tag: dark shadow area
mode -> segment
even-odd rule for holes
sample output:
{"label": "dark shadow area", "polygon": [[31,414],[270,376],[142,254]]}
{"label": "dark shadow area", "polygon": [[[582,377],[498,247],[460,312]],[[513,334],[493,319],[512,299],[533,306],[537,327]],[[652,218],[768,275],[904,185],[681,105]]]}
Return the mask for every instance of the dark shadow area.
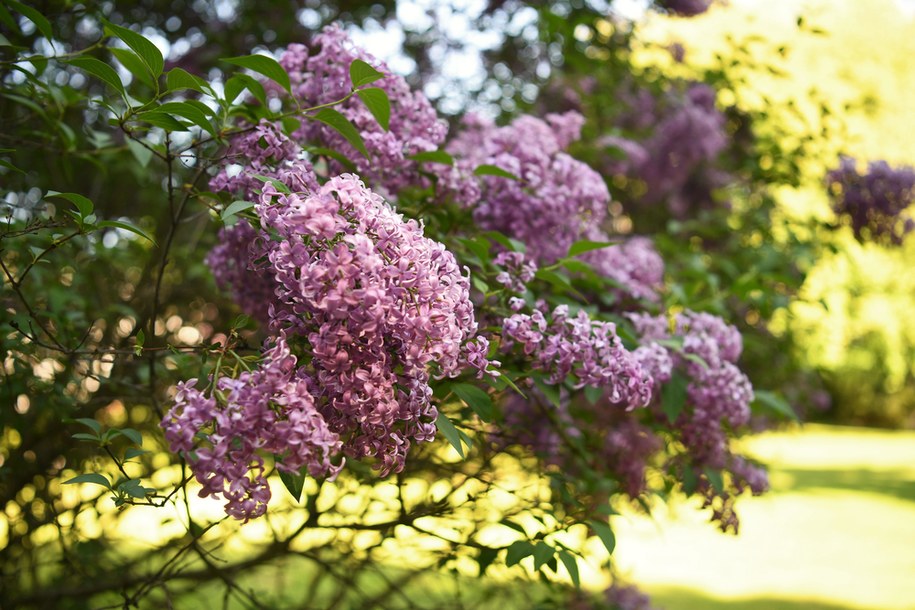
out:
{"label": "dark shadow area", "polygon": [[839,605],[831,601],[824,601],[808,598],[795,598],[763,597],[748,599],[718,599],[690,589],[673,587],[659,587],[648,590],[655,607],[679,610],[866,610],[861,606],[849,606]]}
{"label": "dark shadow area", "polygon": [[776,489],[772,491],[797,491],[819,489],[833,489],[881,494],[904,500],[915,502],[915,481],[911,477],[910,473],[903,469],[885,470],[853,469],[826,469],[822,470],[804,469],[780,469],[777,471],[792,476],[793,482],[789,489]]}

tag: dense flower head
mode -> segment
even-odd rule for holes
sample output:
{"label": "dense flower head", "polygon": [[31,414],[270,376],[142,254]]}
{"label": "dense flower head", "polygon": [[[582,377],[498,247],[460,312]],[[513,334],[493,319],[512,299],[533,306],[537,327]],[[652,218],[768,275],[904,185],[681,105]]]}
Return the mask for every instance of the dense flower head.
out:
{"label": "dense flower head", "polygon": [[262,235],[244,220],[231,227],[220,230],[217,243],[207,256],[206,261],[212,272],[218,286],[231,291],[235,301],[243,311],[263,324],[269,323],[269,304],[274,300],[275,282],[272,276],[264,270],[256,267],[253,263],[257,241]]}
{"label": "dense flower head", "polygon": [[575,374],[575,387],[589,386],[606,389],[610,401],[630,408],[644,406],[650,401],[653,382],[647,375],[631,352],[624,348],[613,323],[594,320],[582,309],[575,317],[570,316],[568,306],[560,305],[553,309],[547,320],[544,307],[534,309],[531,314],[518,312],[504,319],[502,326],[503,346],[508,349],[518,344],[535,369],[547,373],[549,384],[562,384],[570,374]]}
{"label": "dense flower head", "polygon": [[[404,185],[421,183],[417,163],[409,159],[409,155],[438,149],[447,135],[447,124],[441,120],[427,98],[420,92],[411,91],[403,77],[394,74],[380,61],[354,46],[340,26],[335,24],[325,27],[307,46],[300,44],[289,45],[279,62],[290,76],[293,96],[304,109],[338,101],[350,94],[352,89],[349,70],[352,60],[361,59],[387,75],[369,86],[384,89],[391,103],[390,130],[384,130],[361,100],[355,96],[333,107],[351,121],[362,137],[369,154],[366,159],[335,130],[317,121],[304,121],[293,137],[296,141],[312,143],[339,151],[355,163],[357,172],[375,188],[391,195],[396,194]],[[343,168],[331,160],[331,171],[339,171]]]}
{"label": "dense flower head", "polygon": [[[434,439],[436,410],[431,403],[430,375],[452,376],[467,368],[491,374],[487,339],[475,336],[477,327],[469,294],[469,280],[443,245],[424,236],[421,224],[404,218],[353,175],[337,176],[315,191],[280,193],[273,184],[266,184],[255,208],[263,229],[256,235],[244,224],[227,233],[229,240],[250,242],[246,250],[226,247],[210,259],[211,264],[232,262],[221,275],[256,313],[265,309],[253,296],[270,293],[267,306],[271,331],[290,335],[290,342],[308,353],[308,370],[315,383],[315,400],[330,429],[343,437],[345,453],[358,458],[374,457],[382,474],[401,470],[411,443]],[[309,179],[295,176],[294,166],[287,177],[288,183],[307,183]]]}
{"label": "dense flower head", "polygon": [[491,121],[472,115],[465,120],[463,131],[449,144],[448,149],[459,161],[480,165],[493,165],[514,175],[518,180],[497,176],[484,176],[481,196],[473,211],[475,221],[483,229],[500,231],[525,243],[532,258],[541,263],[551,263],[565,255],[572,243],[580,239],[590,227],[599,225],[606,217],[610,196],[602,177],[585,164],[562,152],[580,133],[582,118],[578,113],[548,114],[544,120],[529,116],[521,116],[506,127],[496,127]]}
{"label": "dense flower head", "polygon": [[908,233],[915,229],[915,221],[903,212],[915,202],[915,168],[905,166],[893,168],[884,161],[871,162],[866,173],[860,174],[855,159],[845,156],[841,158],[839,167],[827,173],[827,182],[834,199],[834,211],[841,217],[849,221],[857,239],[864,241],[870,239],[887,244],[900,244]]}
{"label": "dense flower head", "polygon": [[[663,286],[665,263],[649,238],[641,237],[630,237],[622,243],[584,253],[581,258],[592,266],[596,272],[619,283],[619,291],[634,298],[657,302],[660,298],[659,292]],[[606,241],[610,238],[598,230],[592,230],[588,237],[594,241]]]}
{"label": "dense flower head", "polygon": [[229,146],[218,173],[210,181],[210,188],[214,191],[224,191],[246,197],[254,197],[254,191],[262,187],[263,182],[253,176],[258,174],[267,175],[273,174],[275,169],[290,161],[296,160],[302,153],[302,148],[284,134],[278,125],[262,119],[258,124],[252,127],[242,126],[242,130],[230,138]]}
{"label": "dense flower head", "polygon": [[[643,344],[636,352],[648,371],[664,371],[670,379],[672,369],[688,376],[686,391],[689,408],[683,410],[675,422],[693,464],[729,471],[738,490],[748,487],[755,493],[761,493],[768,486],[765,472],[730,452],[727,429],[746,425],[750,418],[750,405],[754,396],[751,382],[736,364],[742,351],[742,338],[738,330],[712,314],[687,311],[676,316],[671,324],[665,316],[654,316],[643,313],[627,314]],[[677,338],[682,342],[679,351],[666,348],[658,344]],[[660,356],[659,348],[669,353],[671,368]],[[655,379],[662,379],[664,375],[656,375]],[[728,519],[735,519],[730,512]]]}
{"label": "dense flower head", "polygon": [[[179,383],[174,405],[162,422],[166,438],[173,451],[184,453],[196,478],[202,486],[200,496],[222,496],[226,501],[225,509],[228,515],[245,520],[263,515],[271,493],[266,479],[263,453],[275,454],[277,469],[296,474],[304,467],[313,476],[335,476],[343,464],[333,464],[342,447],[340,437],[330,430],[316,406],[314,381],[299,367],[284,338],[279,336],[274,346],[266,351],[260,367],[250,372],[243,372],[236,378],[221,377],[216,384],[216,391],[208,396],[196,388],[196,380]],[[205,439],[202,444],[196,441],[201,434]]]}
{"label": "dense flower head", "polygon": [[674,15],[686,17],[691,17],[696,16],[705,12],[710,8],[713,0],[656,0],[658,5]]}
{"label": "dense flower head", "polygon": [[715,166],[717,158],[727,145],[726,118],[715,106],[715,90],[703,83],[693,82],[683,90],[671,90],[656,100],[648,91],[625,92],[623,97],[630,101],[630,110],[620,115],[617,120],[619,126],[643,135],[635,140],[615,134],[603,137],[599,142],[613,153],[605,164],[608,173],[625,175],[636,179],[644,186],[632,194],[638,201],[651,205],[664,203],[675,217],[686,218],[697,209],[717,205],[713,192],[729,181],[729,175]]}

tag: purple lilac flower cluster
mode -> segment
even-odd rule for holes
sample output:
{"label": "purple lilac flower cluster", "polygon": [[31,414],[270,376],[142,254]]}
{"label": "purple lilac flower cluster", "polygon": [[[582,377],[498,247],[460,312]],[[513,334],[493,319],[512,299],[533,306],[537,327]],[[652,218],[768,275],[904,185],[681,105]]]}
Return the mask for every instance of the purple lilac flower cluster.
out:
{"label": "purple lilac flower cluster", "polygon": [[613,403],[632,408],[646,406],[650,400],[653,381],[645,373],[631,352],[624,348],[613,323],[594,320],[583,310],[574,317],[570,316],[568,305],[559,305],[553,310],[548,321],[541,303],[541,308],[534,309],[531,314],[517,312],[504,319],[502,326],[503,347],[510,350],[515,344],[520,345],[534,369],[547,373],[547,382],[558,386],[570,375],[575,375],[577,388],[588,386],[607,389],[608,397]]}
{"label": "purple lilac flower cluster", "polygon": [[[606,219],[610,196],[602,177],[588,166],[562,151],[578,138],[584,118],[574,111],[562,114],[547,114],[545,120],[523,115],[507,127],[497,128],[489,121],[473,115],[465,119],[464,130],[449,145],[449,150],[463,163],[494,165],[515,175],[518,181],[496,176],[484,176],[480,198],[463,202],[474,206],[474,219],[482,228],[500,231],[527,244],[530,257],[540,263],[550,264],[566,255],[570,246],[578,240],[607,241],[611,238],[599,228]],[[597,272],[617,281],[622,291],[635,297],[655,301],[663,279],[664,263],[647,238],[635,238],[624,243],[588,253],[582,256]]]}
{"label": "purple lilac flower cluster", "polygon": [[686,17],[691,17],[696,16],[705,12],[710,8],[713,0],[656,0],[656,3],[662,8],[674,15]]}
{"label": "purple lilac flower cluster", "polygon": [[[682,342],[681,350],[668,350],[673,368],[684,372],[689,378],[687,389],[688,408],[683,410],[675,424],[694,464],[703,467],[730,471],[737,491],[747,487],[754,493],[762,493],[768,485],[764,471],[730,452],[725,426],[736,428],[747,424],[750,418],[750,404],[753,399],[753,390],[749,380],[736,365],[742,351],[742,339],[738,330],[714,315],[687,311],[676,316],[672,330],[666,317],[632,313],[628,315],[646,347],[655,344],[655,351],[662,347],[657,342],[679,338]],[[652,370],[652,365],[645,361],[646,368]],[[658,417],[667,417],[659,412]]]}
{"label": "purple lilac flower cluster", "polygon": [[[413,92],[402,77],[395,75],[380,61],[354,46],[340,26],[335,24],[326,27],[307,45],[291,44],[279,61],[290,77],[293,95],[302,107],[312,107],[341,100],[351,93],[349,66],[356,58],[368,63],[387,75],[370,86],[384,89],[391,103],[390,129],[385,132],[359,97],[353,97],[333,107],[351,121],[361,135],[369,154],[367,159],[359,153],[334,129],[315,121],[305,121],[292,137],[297,141],[320,145],[340,152],[355,163],[357,172],[375,188],[387,195],[395,195],[404,185],[421,183],[417,163],[409,159],[409,155],[438,149],[447,136],[447,124],[441,120],[427,98],[420,92]],[[342,172],[342,166],[331,160],[331,172]]]}
{"label": "purple lilac flower cluster", "polygon": [[253,197],[255,190],[260,189],[263,183],[253,176],[257,174],[273,174],[276,168],[296,159],[301,155],[302,148],[285,135],[277,125],[262,119],[255,127],[245,128],[239,133],[232,137],[220,170],[210,181],[210,188],[214,191],[223,191],[247,197]]}
{"label": "purple lilac flower cluster", "polygon": [[[425,237],[420,223],[405,219],[353,175],[341,175],[314,191],[282,193],[271,183],[265,184],[255,209],[263,229],[258,232],[245,222],[223,233],[224,241],[208,258],[220,281],[229,284],[249,313],[263,317],[265,306],[271,332],[282,338],[261,369],[238,380],[219,380],[219,386],[236,390],[222,409],[187,384],[165,424],[174,450],[187,452],[195,433],[215,419],[217,429],[253,391],[242,391],[279,367],[295,377],[296,385],[264,386],[271,396],[257,404],[270,404],[281,421],[299,420],[288,405],[298,403],[298,394],[306,391],[321,423],[338,441],[337,450],[356,458],[372,457],[382,476],[401,470],[412,443],[433,440],[437,413],[431,401],[430,376],[454,376],[466,368],[488,373],[497,362],[488,360],[489,343],[484,337],[475,337],[477,326],[469,293],[469,280],[445,246]],[[256,516],[268,490],[260,483],[263,466],[254,450],[267,450],[282,456],[296,455],[279,440],[267,442],[254,434],[234,465],[220,464],[227,453],[215,453],[195,466],[208,494],[223,494],[234,516]],[[289,167],[286,184],[313,184],[314,177],[296,175],[312,171],[306,163]],[[326,463],[295,459],[291,464],[329,473]],[[298,367],[284,355],[286,336],[292,349],[303,355]],[[252,462],[259,470],[251,484],[247,471]],[[239,509],[238,502],[249,502],[255,486],[258,500]]]}
{"label": "purple lilac flower cluster", "polygon": [[[596,272],[619,283],[620,291],[638,299],[654,302],[658,302],[663,284],[665,265],[650,239],[643,237],[631,237],[623,243],[592,251],[581,255],[582,259],[590,264]],[[605,237],[598,231],[591,231],[596,242]]]}
{"label": "purple lilac flower cluster", "polygon": [[704,83],[693,83],[682,93],[669,93],[662,104],[647,101],[638,95],[632,96],[634,105],[631,116],[620,116],[621,125],[629,125],[640,129],[654,124],[653,132],[642,143],[615,136],[604,137],[602,143],[622,151],[626,155],[626,160],[612,159],[607,168],[612,173],[630,175],[640,180],[645,187],[638,198],[647,205],[665,202],[673,215],[680,218],[686,217],[696,208],[714,204],[713,191],[727,182],[727,175],[714,167],[714,161],[727,145],[726,121],[724,116],[715,106],[715,91]]}
{"label": "purple lilac flower cluster", "polygon": [[526,285],[533,280],[538,268],[524,253],[503,251],[496,255],[492,263],[505,269],[497,274],[496,281],[512,292],[521,294],[525,291]]}
{"label": "purple lilac flower cluster", "polygon": [[461,161],[478,165],[493,165],[514,175],[518,180],[497,176],[484,176],[480,201],[465,201],[465,205],[474,205],[474,220],[483,230],[497,230],[524,242],[531,257],[540,263],[552,263],[565,255],[572,243],[582,238],[589,228],[600,225],[606,218],[610,196],[602,177],[585,164],[564,153],[563,149],[578,137],[583,121],[580,114],[571,112],[563,114],[550,114],[543,120],[530,116],[522,116],[506,127],[498,127],[481,117],[470,116],[464,123],[464,130],[448,145],[448,151]]}
{"label": "purple lilac flower cluster", "polygon": [[870,162],[866,174],[860,174],[855,159],[843,155],[839,167],[827,174],[827,183],[834,198],[834,209],[837,215],[849,221],[857,239],[864,241],[870,239],[886,244],[899,245],[908,233],[915,229],[915,220],[905,215],[905,210],[915,202],[915,168],[906,166],[893,168],[884,161]]}
{"label": "purple lilac flower cluster", "polygon": [[[265,352],[263,364],[254,371],[241,373],[238,378],[221,377],[216,384],[216,391],[208,396],[195,387],[197,380],[179,383],[174,405],[162,422],[165,435],[173,451],[184,453],[197,480],[202,485],[201,496],[223,496],[226,501],[225,510],[229,516],[246,520],[264,514],[270,495],[262,452],[277,455],[277,469],[295,474],[304,467],[313,476],[335,476],[343,465],[331,462],[340,452],[342,445],[339,435],[331,431],[317,407],[315,381],[297,363],[284,337],[280,336],[273,347]],[[207,439],[202,446],[196,441],[201,432]]]}

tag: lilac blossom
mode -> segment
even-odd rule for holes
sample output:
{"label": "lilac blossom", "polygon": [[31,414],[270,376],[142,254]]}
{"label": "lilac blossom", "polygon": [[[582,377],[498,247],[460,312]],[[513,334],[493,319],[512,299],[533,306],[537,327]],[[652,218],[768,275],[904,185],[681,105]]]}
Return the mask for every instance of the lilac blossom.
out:
{"label": "lilac blossom", "polygon": [[563,114],[550,114],[543,120],[530,116],[521,116],[507,127],[496,127],[489,121],[473,115],[465,119],[463,132],[449,144],[448,149],[459,161],[468,161],[475,165],[493,165],[514,175],[518,180],[497,176],[483,176],[482,196],[473,209],[474,219],[482,229],[496,230],[524,242],[531,257],[539,263],[551,263],[565,255],[571,245],[582,237],[589,228],[600,224],[606,217],[610,196],[601,176],[585,164],[562,152],[572,141],[578,138],[583,120],[580,114],[572,112]]}
{"label": "lilac blossom", "polygon": [[712,4],[712,0],[656,0],[657,4],[673,15],[687,17],[694,17],[707,11]]}
{"label": "lilac blossom", "polygon": [[[179,383],[174,405],[161,423],[172,451],[184,453],[197,480],[202,485],[201,496],[221,496],[226,500],[225,509],[228,515],[244,521],[264,514],[270,495],[262,453],[275,454],[277,469],[296,474],[304,467],[313,476],[335,476],[343,465],[331,462],[340,452],[342,444],[338,435],[330,430],[316,406],[315,383],[302,368],[298,368],[296,357],[291,354],[285,338],[281,336],[265,354],[262,364],[252,372],[243,372],[235,379],[224,377],[217,381],[215,391],[209,395],[195,388],[196,380]],[[206,438],[201,445],[197,441],[198,434]]]}
{"label": "lilac blossom", "polygon": [[893,168],[884,161],[869,162],[867,173],[859,174],[856,160],[843,155],[839,167],[827,174],[827,184],[834,198],[833,206],[836,214],[849,221],[857,239],[863,241],[870,239],[887,244],[899,245],[907,234],[915,228],[915,219],[905,215],[905,210],[915,202],[915,169],[907,166]]}
{"label": "lilac blossom", "polygon": [[231,137],[229,146],[219,171],[210,181],[210,188],[214,191],[223,191],[249,198],[254,197],[254,192],[262,187],[263,182],[253,176],[259,174],[273,174],[275,169],[287,162],[295,160],[301,155],[302,149],[281,131],[280,126],[262,119],[255,127],[242,127],[242,131]]}
{"label": "lilac blossom", "polygon": [[548,321],[542,309],[534,309],[531,314],[516,313],[504,319],[502,327],[503,346],[508,350],[517,344],[531,361],[532,368],[546,373],[548,383],[559,385],[572,373],[576,377],[575,388],[587,386],[606,388],[611,402],[631,408],[647,405],[651,398],[652,380],[647,376],[631,352],[624,348],[613,323],[592,320],[583,309],[574,317],[569,316],[569,307],[561,304],[553,310]]}
{"label": "lilac blossom", "polygon": [[[646,369],[653,372],[662,371],[669,377],[672,370],[682,371],[689,379],[686,389],[687,408],[683,409],[674,423],[687,450],[690,461],[697,466],[730,471],[734,487],[738,492],[748,487],[754,494],[762,493],[769,485],[764,471],[731,452],[727,430],[746,425],[750,419],[750,405],[754,396],[751,382],[736,364],[742,351],[742,339],[737,329],[712,314],[687,311],[675,316],[672,326],[665,316],[654,316],[643,313],[627,314],[643,344],[636,352]],[[732,512],[719,507],[716,513],[723,527],[736,527],[736,518]],[[728,500],[727,492],[710,489],[707,495],[717,497],[718,502]],[[672,367],[659,358],[659,348],[668,351]],[[681,343],[679,350],[665,347],[677,338]],[[667,414],[657,411],[657,417],[666,418]],[[662,383],[664,375],[656,375],[655,379]]]}
{"label": "lilac blossom", "polygon": [[[293,96],[304,109],[334,102],[349,96],[352,89],[349,68],[354,59],[361,59],[387,75],[370,86],[384,89],[391,103],[390,130],[384,130],[361,100],[356,95],[333,107],[351,121],[361,135],[369,154],[366,159],[335,130],[319,122],[306,120],[292,136],[296,141],[317,144],[340,152],[355,163],[357,173],[381,192],[392,196],[407,184],[422,184],[416,162],[409,159],[409,155],[438,149],[447,135],[447,124],[441,120],[427,98],[420,92],[411,91],[403,77],[393,74],[383,63],[353,45],[341,27],[335,24],[326,27],[307,45],[293,44],[288,47],[279,62],[290,76]],[[331,172],[343,170],[339,162],[330,160]]]}
{"label": "lilac blossom", "polygon": [[264,230],[249,249],[248,270],[271,279],[274,291],[268,307],[272,332],[290,334],[290,341],[310,353],[309,367],[317,387],[315,397],[330,429],[343,437],[345,453],[358,458],[373,457],[382,475],[402,469],[410,444],[434,439],[436,410],[431,401],[430,377],[453,376],[466,368],[487,372],[497,364],[487,359],[488,343],[476,335],[477,326],[469,296],[469,280],[443,245],[423,236],[421,224],[404,218],[354,176],[346,175],[334,178],[314,192],[284,194],[267,183],[255,209]]}
{"label": "lilac blossom", "polygon": [[[621,292],[636,298],[656,302],[660,300],[660,291],[663,286],[664,262],[649,238],[636,236],[629,238],[622,243],[584,253],[581,258],[592,266],[597,273],[613,280],[619,284]],[[604,241],[612,239],[596,229],[587,237],[595,241]]]}
{"label": "lilac blossom", "polygon": [[517,293],[524,293],[527,284],[533,280],[538,267],[523,253],[503,251],[496,255],[492,263],[504,269],[497,274],[496,281],[510,291]]}

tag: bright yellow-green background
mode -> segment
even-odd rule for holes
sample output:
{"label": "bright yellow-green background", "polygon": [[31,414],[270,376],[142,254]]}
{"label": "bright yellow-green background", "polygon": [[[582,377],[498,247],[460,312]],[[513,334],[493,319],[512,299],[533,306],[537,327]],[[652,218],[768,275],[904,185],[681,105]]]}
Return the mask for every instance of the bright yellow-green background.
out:
{"label": "bright yellow-green background", "polygon": [[[618,561],[623,573],[652,593],[657,603],[672,610],[717,608],[766,609],[915,608],[915,433],[808,426],[806,430],[766,435],[748,443],[751,452],[772,466],[773,493],[739,503],[742,525],[739,538],[716,535],[700,515],[683,506],[661,511],[654,521],[631,515],[617,518]],[[841,118],[848,132],[829,143],[822,159],[808,159],[809,187],[779,193],[788,214],[829,217],[828,203],[817,178],[840,150],[862,159],[886,159],[892,164],[915,164],[915,5],[893,0],[731,0],[731,4],[690,20],[649,17],[642,34],[662,47],[677,40],[687,48],[687,61],[699,65],[712,64],[715,51],[728,56],[727,34],[738,41],[757,34],[761,40],[750,43],[761,64],[772,63],[784,76],[752,71],[749,86],[779,103],[792,99],[811,117],[817,110],[808,101],[812,90],[835,109],[850,105]],[[882,390],[888,397],[885,408],[911,414],[915,409],[913,394],[902,386],[915,372],[915,240],[897,252],[860,246],[846,235],[840,241],[842,252],[826,256],[812,272],[802,293],[808,303],[798,305],[776,324],[798,331],[807,361],[826,370],[867,372],[880,366],[890,373]],[[885,348],[882,355],[854,342],[871,332]],[[645,51],[645,62],[663,61],[658,47]],[[789,50],[782,60],[776,50],[782,44]]]}

